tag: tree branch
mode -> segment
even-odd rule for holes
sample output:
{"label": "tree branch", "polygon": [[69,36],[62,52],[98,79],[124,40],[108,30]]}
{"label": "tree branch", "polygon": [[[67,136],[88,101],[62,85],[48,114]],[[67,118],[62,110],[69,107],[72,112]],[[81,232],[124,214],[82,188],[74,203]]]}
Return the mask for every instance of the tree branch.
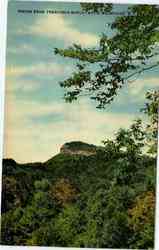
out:
{"label": "tree branch", "polygon": [[138,74],[140,74],[145,71],[149,70],[158,66],[159,66],[159,62],[157,62],[157,63],[148,67],[140,69],[139,71],[135,72],[134,72],[124,79],[125,80],[127,80],[132,77]]}

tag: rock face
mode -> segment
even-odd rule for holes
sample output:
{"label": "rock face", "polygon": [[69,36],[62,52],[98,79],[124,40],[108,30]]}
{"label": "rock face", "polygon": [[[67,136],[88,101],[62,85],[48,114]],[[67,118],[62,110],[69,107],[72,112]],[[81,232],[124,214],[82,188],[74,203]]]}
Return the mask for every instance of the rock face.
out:
{"label": "rock face", "polygon": [[88,156],[96,154],[97,147],[95,145],[89,144],[79,141],[72,141],[74,142],[65,143],[60,149],[60,153],[72,155],[81,155]]}

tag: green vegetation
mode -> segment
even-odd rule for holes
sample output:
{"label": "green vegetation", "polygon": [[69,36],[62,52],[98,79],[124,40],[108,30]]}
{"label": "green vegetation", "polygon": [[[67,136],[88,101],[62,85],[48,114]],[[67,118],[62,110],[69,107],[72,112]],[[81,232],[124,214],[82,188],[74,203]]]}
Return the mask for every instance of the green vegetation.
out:
{"label": "green vegetation", "polygon": [[[150,141],[149,129],[150,125],[143,127],[141,120],[137,120],[127,130],[121,129],[116,133],[116,137],[113,141],[107,140],[103,142],[104,146],[100,148],[97,147],[96,154],[88,156],[82,155],[73,155],[60,153],[44,163],[18,164],[14,160],[8,159],[3,160],[3,182],[2,205],[2,244],[11,245],[30,245],[57,246],[119,248],[153,248],[154,238],[155,187],[156,153],[156,149],[153,144],[153,154],[148,151],[152,144],[146,143]],[[157,101],[154,106],[154,99],[150,98],[144,111],[150,115],[152,121],[156,110],[149,107],[157,107]],[[156,119],[150,126],[155,128]],[[148,95],[148,96],[156,94],[156,92]],[[148,148],[146,153],[145,144]]]}
{"label": "green vegetation", "polygon": [[[66,89],[65,98],[66,102],[71,102],[83,95],[87,95],[97,103],[97,108],[103,108],[114,100],[120,89],[126,84],[131,83],[142,74],[159,66],[159,61],[157,60],[159,35],[159,8],[155,5],[131,5],[125,10],[125,13],[117,15],[108,25],[106,22],[106,27],[102,34],[100,34],[99,44],[94,48],[84,48],[79,44],[74,44],[65,49],[55,48],[55,54],[68,58],[74,59],[77,67],[76,71],[67,79],[60,83],[60,86]],[[81,6],[84,12],[99,14],[115,12],[115,13],[119,12],[116,5],[105,4],[83,3]]]}
{"label": "green vegetation", "polygon": [[[27,245],[77,247],[112,248],[122,248],[130,249],[135,248],[148,249],[154,247],[154,228],[156,163],[157,145],[157,116],[159,97],[159,91],[152,91],[147,93],[147,102],[143,110],[149,119],[149,123],[145,127],[140,119],[136,120],[128,129],[121,128],[115,135],[115,139],[103,141],[103,147],[95,147],[97,153],[90,155],[60,153],[44,163],[17,164],[13,159],[3,159],[2,222],[2,228],[1,243],[8,245]],[[67,49],[55,49],[55,53],[65,57],[78,59],[77,70],[70,78],[60,84],[68,90],[65,96],[67,102],[76,100],[80,94],[87,92],[98,102],[98,108],[103,108],[113,100],[118,91],[129,79],[159,65],[153,59],[157,55],[156,44],[158,40],[159,12],[157,6],[133,5],[129,8],[129,15],[116,17],[110,28],[114,31],[112,37],[107,37],[104,33],[100,41],[99,49],[84,49],[79,45],[74,45]],[[85,12],[105,13],[112,11],[113,6],[109,4],[80,4]],[[88,150],[95,146],[80,142],[67,143],[74,150]],[[91,65],[96,64],[97,71],[92,71]]]}

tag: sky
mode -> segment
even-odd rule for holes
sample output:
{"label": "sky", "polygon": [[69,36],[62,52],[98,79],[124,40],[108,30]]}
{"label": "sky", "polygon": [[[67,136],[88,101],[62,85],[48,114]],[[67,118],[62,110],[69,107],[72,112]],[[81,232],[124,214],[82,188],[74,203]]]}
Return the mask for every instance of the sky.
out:
{"label": "sky", "polygon": [[[140,111],[144,104],[146,90],[159,87],[159,83],[158,79],[159,73],[157,69],[140,76],[134,83],[123,87],[114,102],[103,110],[96,109],[96,104],[87,97],[81,97],[78,101],[71,104],[65,103],[63,98],[64,94],[64,89],[59,86],[59,82],[69,77],[75,68],[75,60],[64,58],[54,54],[54,47],[66,48],[74,43],[80,44],[85,47],[94,47],[98,46],[99,39],[103,31],[109,35],[111,34],[107,24],[113,20],[114,16],[98,16],[86,15],[46,14],[47,10],[80,10],[79,3],[28,2],[20,1],[10,1],[8,7],[7,36],[6,67],[5,102],[5,120],[4,143],[4,157],[13,159],[20,163],[26,162],[45,161],[58,153],[62,145],[67,142],[78,140],[93,144],[100,145],[102,140],[113,138],[119,128],[128,128],[136,118],[140,117],[144,118]],[[17,10],[45,10],[45,14],[21,13]],[[122,12],[128,6],[122,5],[117,7]]]}

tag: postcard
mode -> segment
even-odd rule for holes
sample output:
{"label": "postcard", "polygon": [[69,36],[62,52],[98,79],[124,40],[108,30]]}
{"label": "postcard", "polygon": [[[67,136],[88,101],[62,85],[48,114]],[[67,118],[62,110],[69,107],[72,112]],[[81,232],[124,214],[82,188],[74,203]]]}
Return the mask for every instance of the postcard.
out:
{"label": "postcard", "polygon": [[8,246],[42,246],[90,248],[147,249],[153,249],[155,240],[156,186],[158,112],[159,96],[159,5],[133,4],[55,2],[37,1],[8,1],[6,64],[5,99],[4,140],[2,172],[1,244]]}

